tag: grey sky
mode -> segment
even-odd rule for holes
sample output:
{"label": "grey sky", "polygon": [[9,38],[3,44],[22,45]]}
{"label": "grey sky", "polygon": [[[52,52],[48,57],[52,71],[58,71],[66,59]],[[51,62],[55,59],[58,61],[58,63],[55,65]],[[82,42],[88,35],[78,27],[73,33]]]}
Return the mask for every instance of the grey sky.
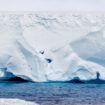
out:
{"label": "grey sky", "polygon": [[105,11],[105,0],[0,0],[0,11],[51,11],[49,10],[54,11],[67,11],[71,10],[76,11],[76,10],[81,11]]}

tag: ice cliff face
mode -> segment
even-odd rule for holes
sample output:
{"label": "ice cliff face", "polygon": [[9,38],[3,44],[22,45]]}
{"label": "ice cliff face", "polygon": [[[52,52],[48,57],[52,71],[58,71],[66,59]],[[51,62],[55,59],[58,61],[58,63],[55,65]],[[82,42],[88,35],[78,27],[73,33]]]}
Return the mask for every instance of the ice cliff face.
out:
{"label": "ice cliff face", "polygon": [[[79,47],[74,47],[73,46],[74,51],[72,50],[71,45],[68,44],[70,36],[70,27],[74,29],[75,30],[77,23],[78,23],[78,31],[83,23],[80,18],[80,23],[73,18],[76,16],[77,19],[78,15],[73,15],[62,17],[62,15],[53,17],[49,15],[42,15],[42,16],[35,14],[1,14],[0,17],[0,79],[5,79],[9,78],[16,77],[16,76],[24,79],[36,82],[61,81],[67,81],[71,80],[75,78],[79,78],[81,80],[85,80],[96,79],[97,77],[97,73],[99,73],[101,79],[105,80],[105,68],[102,66],[98,64],[87,61],[82,59],[74,52],[75,50],[74,48],[78,48]],[[95,41],[101,40],[101,34],[100,33],[95,35],[98,36],[98,40],[95,36]],[[95,48],[93,51],[94,51],[93,55],[91,53],[87,53],[87,56],[95,56],[95,50],[98,52]],[[78,54],[80,55],[79,51],[76,50]],[[90,21],[89,18],[85,21]],[[90,40],[94,39],[94,37],[93,36]],[[66,34],[68,35],[64,37],[65,33]],[[103,26],[103,24],[102,24],[98,26]],[[74,20],[69,21],[71,20],[69,19],[74,19]],[[84,30],[87,32],[85,28]],[[62,30],[62,32],[58,32]],[[82,51],[85,52],[85,50]],[[71,16],[72,18],[69,17]],[[60,38],[58,37],[61,36]],[[103,48],[104,44],[102,47]],[[39,50],[41,49],[42,51]],[[73,27],[74,24],[74,28]]]}
{"label": "ice cliff face", "polygon": [[46,56],[52,60],[52,61],[50,64],[49,62],[47,74],[48,78],[48,80],[54,81],[58,80],[59,81],[66,81],[71,80],[77,77],[78,78],[81,80],[84,80],[97,79],[97,73],[101,74],[100,75],[100,79],[104,79],[105,78],[104,74],[105,68],[97,64],[87,61],[83,60],[75,53],[74,52],[69,45],[67,45],[59,48],[55,48],[50,51],[49,53],[49,51],[44,55],[48,55]]}
{"label": "ice cliff face", "polygon": [[[38,55],[34,49],[30,47],[24,39],[23,35],[22,34],[22,26],[21,28],[19,17],[12,15],[9,16],[1,16],[0,28],[0,60],[0,75],[1,79],[9,78],[12,77],[17,76],[27,80],[36,81],[40,81],[40,79],[44,80],[43,76],[45,71],[40,72],[41,69],[39,68],[43,68],[44,71],[43,65],[43,60],[40,60],[42,59],[38,57]],[[37,70],[38,68],[38,72]],[[33,71],[34,70],[36,71]]]}

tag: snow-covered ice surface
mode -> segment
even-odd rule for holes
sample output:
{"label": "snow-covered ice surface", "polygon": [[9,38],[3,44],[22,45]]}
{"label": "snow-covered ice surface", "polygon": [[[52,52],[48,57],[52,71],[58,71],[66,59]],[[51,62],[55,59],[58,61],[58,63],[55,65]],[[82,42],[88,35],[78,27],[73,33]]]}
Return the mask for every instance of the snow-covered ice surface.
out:
{"label": "snow-covered ice surface", "polygon": [[[87,80],[98,79],[105,80],[105,67],[97,63],[98,62],[87,61],[87,59],[83,60],[85,55],[85,58],[89,56],[89,60],[92,57],[98,57],[103,60],[104,58],[104,36],[105,14],[103,13],[85,13],[87,14],[79,13],[46,13],[42,12],[44,13],[9,13],[5,14],[1,13],[0,16],[0,79],[6,79],[11,78],[16,76],[26,80],[37,82],[60,81],[68,81],[77,78],[81,80]],[[86,37],[89,36],[89,42],[86,41],[86,44],[83,44],[83,50],[81,46],[81,45],[75,47],[73,43],[79,39],[81,37]],[[85,38],[84,40],[80,41],[81,43],[85,42]],[[86,36],[85,34],[89,33],[90,31],[90,34]],[[92,45],[94,45],[92,50],[88,48],[92,48]],[[39,53],[43,51],[43,54]],[[81,47],[80,49],[79,51],[79,47]],[[83,57],[81,56],[83,53]],[[93,43],[95,44],[90,44]]]}

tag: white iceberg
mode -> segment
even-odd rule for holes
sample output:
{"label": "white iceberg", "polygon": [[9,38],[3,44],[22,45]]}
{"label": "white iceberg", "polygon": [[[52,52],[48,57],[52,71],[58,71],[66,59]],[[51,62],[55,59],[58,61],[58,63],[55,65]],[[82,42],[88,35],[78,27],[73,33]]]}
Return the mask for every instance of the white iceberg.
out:
{"label": "white iceberg", "polygon": [[60,46],[52,48],[54,49],[48,50],[46,51],[41,54],[37,52],[36,51],[31,45],[29,45],[23,36],[23,31],[20,22],[20,18],[15,15],[14,16],[10,15],[11,16],[0,16],[0,79],[6,79],[15,77],[19,77],[26,80],[37,82],[59,81],[68,81],[73,79],[77,77],[81,80],[86,80],[97,79],[97,73],[101,74],[100,75],[99,79],[105,80],[105,69],[103,66],[99,65],[98,64],[83,60],[73,51],[70,45]]}

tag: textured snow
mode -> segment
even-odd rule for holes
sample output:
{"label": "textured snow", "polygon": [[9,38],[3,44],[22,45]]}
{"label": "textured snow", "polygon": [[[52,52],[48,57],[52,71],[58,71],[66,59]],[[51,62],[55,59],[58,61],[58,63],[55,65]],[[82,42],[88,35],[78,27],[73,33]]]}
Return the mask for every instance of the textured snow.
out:
{"label": "textured snow", "polygon": [[[103,49],[101,54],[100,55],[104,52],[104,43],[102,43],[102,46],[94,44],[92,53],[90,53],[91,49],[87,50],[92,47],[91,43],[87,42],[86,47],[87,49],[82,49],[82,46],[79,51],[79,46],[75,47],[73,47],[74,44],[69,45],[71,44],[68,43],[72,42],[77,39],[81,36],[92,31],[96,31],[100,29],[102,31],[94,32],[93,32],[88,35],[83,37],[91,36],[89,41],[93,40],[95,42],[101,42],[105,39],[100,37],[102,36],[104,37],[103,29],[100,28],[104,27],[105,22],[104,18],[104,14],[82,14],[72,13],[68,15],[43,13],[42,14],[32,13],[29,14],[1,14],[0,17],[0,79],[4,79],[11,78],[16,76],[24,79],[36,82],[60,81],[68,81],[73,79],[78,78],[81,80],[86,80],[97,79],[97,73],[99,73],[99,78],[103,80],[105,80],[105,68],[102,66],[91,61],[83,60],[80,55],[80,54],[87,57],[88,56],[92,56],[97,57],[98,47],[98,46],[102,47],[99,49]],[[84,52],[82,54],[78,52]],[[83,41],[79,41],[81,42],[85,41],[84,39]],[[84,54],[86,51],[88,53]]]}

